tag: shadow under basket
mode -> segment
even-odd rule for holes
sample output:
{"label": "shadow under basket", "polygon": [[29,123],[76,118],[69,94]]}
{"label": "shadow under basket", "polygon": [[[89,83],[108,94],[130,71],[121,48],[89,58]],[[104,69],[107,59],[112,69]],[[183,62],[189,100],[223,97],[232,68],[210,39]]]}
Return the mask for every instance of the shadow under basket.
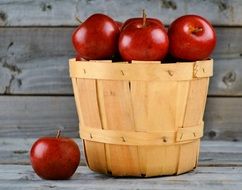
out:
{"label": "shadow under basket", "polygon": [[115,176],[138,176],[143,177],[180,174],[194,169],[197,165],[199,155],[200,139],[203,135],[203,117],[206,101],[209,81],[209,77],[213,75],[213,60],[167,64],[162,64],[158,62],[133,61],[132,63],[123,62],[99,61],[78,61],[70,58],[69,63],[70,74],[73,86],[76,105],[80,123],[80,136],[83,140],[87,164],[91,170],[101,173],[108,174]]}

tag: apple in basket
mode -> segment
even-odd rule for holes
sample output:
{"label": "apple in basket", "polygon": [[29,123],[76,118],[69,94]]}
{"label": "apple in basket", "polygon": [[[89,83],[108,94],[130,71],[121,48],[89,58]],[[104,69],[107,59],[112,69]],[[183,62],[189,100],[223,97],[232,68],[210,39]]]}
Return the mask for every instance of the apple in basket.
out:
{"label": "apple in basket", "polygon": [[103,14],[93,14],[82,23],[80,25],[74,32],[72,35],[72,42],[75,49],[80,56],[81,57],[87,60],[92,60],[109,59],[113,56],[118,52],[118,39],[120,31],[120,27],[117,22],[116,22],[111,18]]}
{"label": "apple in basket", "polygon": [[193,61],[207,59],[210,55],[215,47],[216,43],[216,36],[215,31],[210,23],[204,18],[200,16],[196,15],[187,15],[180,17],[173,21],[168,30],[169,42],[169,53],[175,58],[184,60],[189,61]]}
{"label": "apple in basket", "polygon": [[60,137],[60,131],[58,131],[57,137],[43,137],[38,139],[32,146],[30,152],[30,158],[32,166],[37,175],[44,179],[53,180],[60,180],[69,179],[73,175],[77,168],[79,164],[80,160],[80,151],[78,146],[75,141],[69,138],[65,137]]}
{"label": "apple in basket", "polygon": [[168,51],[169,42],[167,34],[163,24],[152,19],[147,20],[145,13],[142,19],[135,19],[132,21],[125,21],[129,23],[124,26],[120,34],[119,41],[119,51],[121,56],[123,60],[128,61],[134,60],[151,61],[159,61],[163,59],[166,55]]}

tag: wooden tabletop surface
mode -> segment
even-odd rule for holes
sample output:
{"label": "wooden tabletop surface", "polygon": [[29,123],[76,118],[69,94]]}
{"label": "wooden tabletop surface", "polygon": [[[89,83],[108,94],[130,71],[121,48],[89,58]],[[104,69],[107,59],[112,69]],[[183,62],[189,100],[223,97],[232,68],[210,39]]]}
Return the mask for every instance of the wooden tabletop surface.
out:
{"label": "wooden tabletop surface", "polygon": [[41,180],[34,172],[29,162],[29,150],[32,144],[37,139],[30,138],[24,139],[4,138],[0,138],[0,190],[11,189],[22,189],[26,190],[41,189],[45,190],[52,189],[122,189],[167,189],[180,190],[184,189],[188,190],[192,189],[201,190],[237,190],[242,189],[242,142],[214,141],[202,141],[200,154],[199,165],[194,171],[178,176],[173,176],[149,178],[116,178],[92,172],[85,164],[81,140],[75,139],[81,149],[81,162],[79,167],[70,180],[60,181]]}

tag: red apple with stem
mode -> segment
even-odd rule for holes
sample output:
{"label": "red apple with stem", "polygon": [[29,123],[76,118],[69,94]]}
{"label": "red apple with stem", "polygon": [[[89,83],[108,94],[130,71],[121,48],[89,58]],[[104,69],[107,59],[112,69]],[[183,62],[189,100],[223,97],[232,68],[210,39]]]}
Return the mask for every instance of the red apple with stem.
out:
{"label": "red apple with stem", "polygon": [[44,179],[53,180],[58,180],[69,179],[73,175],[77,168],[79,164],[80,160],[80,151],[78,145],[72,139],[65,137],[60,137],[60,132],[59,130],[56,137],[43,137],[38,139],[32,146],[30,152],[30,158],[32,166],[37,175]]}
{"label": "red apple with stem", "polygon": [[210,55],[215,47],[216,43],[216,34],[214,29],[210,23],[204,18],[200,16],[196,15],[187,15],[180,17],[173,22],[170,26],[168,30],[169,42],[170,42],[169,47],[169,53],[176,58],[184,60],[193,61],[207,59]]}
{"label": "red apple with stem", "polygon": [[119,41],[119,51],[122,58],[126,61],[136,60],[151,61],[159,61],[163,59],[166,55],[168,51],[169,42],[167,34],[163,27],[153,22],[146,19],[145,13],[142,20],[137,20],[132,22],[127,25],[120,34]]}
{"label": "red apple with stem", "polygon": [[79,55],[83,58],[87,60],[109,59],[118,52],[118,39],[120,31],[118,24],[111,18],[103,14],[94,14],[85,21],[76,29],[72,35],[72,42],[74,47]]}

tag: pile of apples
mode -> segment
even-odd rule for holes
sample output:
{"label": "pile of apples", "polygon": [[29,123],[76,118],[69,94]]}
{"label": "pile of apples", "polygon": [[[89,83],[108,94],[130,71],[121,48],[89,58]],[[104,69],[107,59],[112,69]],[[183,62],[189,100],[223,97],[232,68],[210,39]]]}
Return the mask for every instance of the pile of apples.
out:
{"label": "pile of apples", "polygon": [[115,21],[109,16],[102,14],[93,14],[82,23],[79,26],[72,35],[72,39],[73,45],[77,53],[77,60],[105,60],[110,59],[118,61],[130,61],[134,60],[149,61],[164,61],[168,60],[179,61],[192,61],[208,59],[212,52],[216,44],[216,34],[214,29],[210,23],[203,17],[196,15],[185,15],[178,18],[170,24],[169,28],[167,30],[161,20],[154,18],[147,18],[145,13],[143,10],[143,17],[137,18],[130,18],[123,23]]}

